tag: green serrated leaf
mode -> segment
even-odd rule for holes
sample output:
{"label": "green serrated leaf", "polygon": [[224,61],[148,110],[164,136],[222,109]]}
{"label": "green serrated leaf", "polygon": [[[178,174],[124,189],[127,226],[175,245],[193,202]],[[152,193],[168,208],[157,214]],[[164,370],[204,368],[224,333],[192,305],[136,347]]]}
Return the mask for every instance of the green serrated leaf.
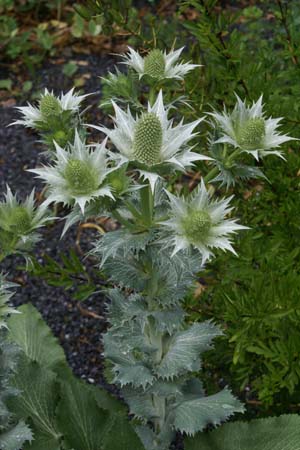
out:
{"label": "green serrated leaf", "polygon": [[32,433],[29,427],[21,420],[17,425],[6,431],[1,433],[0,440],[0,446],[1,450],[20,450],[23,446],[26,441],[31,442],[33,438]]}
{"label": "green serrated leaf", "polygon": [[224,390],[216,394],[206,397],[196,397],[195,395],[193,400],[189,394],[188,396],[189,400],[184,400],[179,404],[175,410],[175,416],[174,425],[176,429],[183,433],[190,435],[194,435],[196,432],[201,431],[209,424],[217,425],[226,420],[236,412],[243,412],[244,408],[240,401],[234,397],[226,387]]}
{"label": "green serrated leaf", "polygon": [[209,433],[202,433],[193,438],[186,439],[185,444],[186,450],[233,450],[237,449],[246,450],[300,450],[300,416],[295,414],[293,415],[286,415],[264,419],[260,419],[254,420],[248,423],[237,422],[225,425],[220,428]]}
{"label": "green serrated leaf", "polygon": [[160,377],[168,379],[181,374],[181,372],[192,371],[196,371],[200,369],[201,362],[199,357],[201,353],[210,348],[212,339],[222,334],[221,330],[211,322],[207,321],[202,323],[197,323],[193,325],[188,329],[184,331],[176,333],[172,339],[169,346],[169,350],[163,358],[157,369],[157,373]]}
{"label": "green serrated leaf", "polygon": [[25,304],[17,309],[22,313],[11,317],[8,322],[10,330],[10,338],[23,350],[25,354],[31,361],[35,361],[40,364],[43,368],[53,368],[59,364],[65,364],[66,362],[64,353],[57,340],[52,334],[50,329],[43,320],[41,315],[34,306],[30,304]]}

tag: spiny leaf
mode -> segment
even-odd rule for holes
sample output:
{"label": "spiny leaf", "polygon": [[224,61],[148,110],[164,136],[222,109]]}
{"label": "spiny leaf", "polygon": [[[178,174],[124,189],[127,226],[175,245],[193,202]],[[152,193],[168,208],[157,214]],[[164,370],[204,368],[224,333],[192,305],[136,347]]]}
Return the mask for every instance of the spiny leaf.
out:
{"label": "spiny leaf", "polygon": [[175,417],[174,424],[176,429],[189,435],[194,435],[196,432],[201,431],[209,424],[217,425],[224,421],[236,412],[243,412],[245,407],[225,388],[224,390],[214,395],[206,397],[197,397],[195,395],[193,400],[190,395],[188,401],[182,401],[175,410]]}
{"label": "spiny leaf", "polygon": [[19,423],[10,429],[2,433],[0,437],[0,446],[1,450],[20,450],[23,446],[26,441],[32,442],[32,433],[29,427],[21,420]]}
{"label": "spiny leaf", "polygon": [[168,351],[157,368],[157,373],[160,377],[168,379],[181,374],[181,372],[200,370],[200,354],[210,348],[211,341],[215,337],[222,334],[221,330],[215,325],[208,321],[201,323],[196,323],[186,330],[175,334],[170,343]]}

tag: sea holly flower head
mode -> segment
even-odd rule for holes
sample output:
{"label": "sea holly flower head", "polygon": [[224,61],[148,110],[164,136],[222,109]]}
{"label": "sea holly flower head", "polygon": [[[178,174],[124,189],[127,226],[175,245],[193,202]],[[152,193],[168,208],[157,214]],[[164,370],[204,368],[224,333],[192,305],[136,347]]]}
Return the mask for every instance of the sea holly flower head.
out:
{"label": "sea holly flower head", "polygon": [[47,123],[48,120],[61,115],[62,112],[67,111],[77,114],[81,101],[90,94],[82,95],[80,96],[75,93],[73,88],[65,94],[61,93],[61,96],[57,97],[46,89],[44,93],[41,96],[38,107],[31,105],[29,102],[27,106],[17,108],[22,114],[22,118],[12,123],[12,125],[16,125],[20,124],[30,128],[35,128],[42,123]]}
{"label": "sea holly flower head", "polygon": [[144,57],[130,47],[128,47],[128,52],[122,56],[124,60],[123,63],[134,69],[138,73],[140,78],[147,75],[157,80],[161,80],[167,78],[183,79],[185,75],[196,67],[201,65],[188,63],[179,63],[177,62],[184,48],[183,47],[175,51],[173,50],[168,53],[165,51],[163,52],[159,49],[153,49]]}
{"label": "sea holly flower head", "polygon": [[232,112],[228,113],[225,108],[223,113],[209,113],[214,118],[217,125],[223,132],[223,136],[216,141],[216,143],[227,143],[246,152],[251,154],[257,159],[262,158],[267,155],[272,154],[282,157],[282,152],[279,150],[271,150],[278,147],[285,142],[295,139],[287,135],[280,134],[277,129],[282,118],[266,118],[263,111],[262,96],[252,106],[248,106],[237,96],[237,102]]}
{"label": "sea holly flower head", "polygon": [[163,101],[162,91],[160,91],[152,107],[149,102],[147,111],[134,119],[129,108],[126,112],[119,108],[117,104],[112,102],[115,112],[115,125],[114,129],[109,129],[105,127],[89,125],[103,132],[108,136],[119,152],[114,154],[114,158],[122,164],[130,161],[134,161],[136,166],[139,170],[142,177],[150,180],[153,189],[155,183],[159,177],[159,173],[166,167],[183,171],[188,168],[192,167],[194,162],[198,160],[207,160],[211,158],[191,151],[191,147],[188,146],[188,142],[198,134],[194,130],[196,126],[204,119],[202,118],[188,124],[183,124],[183,120],[175,126],[173,126],[173,120],[168,119],[169,108],[165,107]]}
{"label": "sea holly flower head", "polygon": [[225,217],[230,213],[233,208],[228,206],[232,197],[218,201],[212,200],[210,195],[205,186],[203,179],[200,185],[191,195],[188,199],[177,197],[167,192],[170,202],[171,210],[171,218],[161,223],[163,226],[172,231],[172,234],[165,239],[169,243],[170,237],[173,242],[174,249],[173,256],[180,250],[186,250],[192,247],[198,250],[201,254],[203,263],[213,255],[212,248],[219,248],[225,251],[228,250],[235,254],[229,235],[239,230],[248,228],[237,223],[236,219],[226,219]]}
{"label": "sea holly flower head", "polygon": [[44,206],[35,207],[34,198],[34,189],[24,202],[19,202],[15,194],[13,196],[11,189],[7,185],[7,192],[5,195],[5,200],[0,203],[0,253],[5,255],[19,251],[31,249],[35,243],[39,240],[39,236],[36,232],[37,229],[44,225],[47,221],[52,220],[52,218],[47,210]]}
{"label": "sea holly flower head", "polygon": [[107,156],[108,152],[106,148],[106,140],[101,144],[90,146],[86,145],[80,138],[76,130],[75,135],[74,145],[70,145],[68,149],[64,149],[55,143],[56,153],[54,165],[30,170],[32,172],[36,174],[48,184],[48,197],[45,203],[48,204],[55,202],[73,206],[78,204],[83,214],[87,203],[94,199],[106,196],[114,198],[107,182],[107,175],[116,168],[109,168]]}

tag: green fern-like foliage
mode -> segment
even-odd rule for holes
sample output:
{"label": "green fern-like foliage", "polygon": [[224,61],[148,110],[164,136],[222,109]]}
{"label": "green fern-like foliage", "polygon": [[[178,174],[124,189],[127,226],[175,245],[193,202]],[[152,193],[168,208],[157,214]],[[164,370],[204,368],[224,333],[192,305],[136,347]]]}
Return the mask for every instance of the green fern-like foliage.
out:
{"label": "green fern-like foliage", "polygon": [[300,415],[292,414],[294,415],[285,415],[278,417],[273,417],[266,419],[261,419],[253,420],[248,423],[237,422],[225,425],[219,429],[208,433],[200,434],[193,439],[186,439],[185,446],[185,450],[231,450],[235,449],[250,450],[298,450],[300,439]]}

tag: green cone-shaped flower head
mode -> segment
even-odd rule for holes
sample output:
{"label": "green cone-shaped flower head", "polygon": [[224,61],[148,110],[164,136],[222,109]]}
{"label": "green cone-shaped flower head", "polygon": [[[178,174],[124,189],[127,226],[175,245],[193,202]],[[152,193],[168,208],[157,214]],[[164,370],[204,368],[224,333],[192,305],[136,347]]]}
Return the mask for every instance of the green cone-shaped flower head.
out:
{"label": "green cone-shaped flower head", "polygon": [[147,75],[159,80],[172,78],[182,80],[184,76],[199,65],[187,63],[179,62],[179,58],[183,50],[183,47],[176,50],[172,50],[168,53],[159,49],[154,49],[150,51],[146,57],[143,57],[131,47],[128,47],[128,53],[122,55],[125,64],[134,69],[138,73],[140,78]]}
{"label": "green cone-shaped flower head", "polygon": [[271,150],[275,149],[285,142],[296,139],[289,136],[278,133],[277,129],[281,120],[280,118],[266,118],[263,110],[262,95],[257,102],[253,102],[252,106],[247,106],[246,102],[241,100],[237,95],[237,102],[234,108],[231,112],[227,112],[226,107],[222,113],[215,112],[210,114],[215,120],[217,130],[221,131],[221,136],[214,141],[215,144],[222,143],[229,144],[236,148],[238,148],[242,151],[253,155],[257,160],[271,154],[282,156],[281,150]]}
{"label": "green cone-shaped flower head", "polygon": [[10,219],[11,221],[11,229],[17,233],[17,234],[21,235],[25,234],[30,231],[31,226],[32,218],[30,215],[28,210],[24,207],[20,205],[21,206],[16,206],[12,211]]}
{"label": "green cone-shaped flower head", "polygon": [[61,113],[62,109],[60,101],[53,95],[49,93],[43,96],[40,101],[40,109],[42,116],[44,119],[51,118],[51,117],[59,115]]}
{"label": "green cone-shaped flower head", "polygon": [[141,117],[136,124],[134,136],[133,147],[133,153],[135,158],[140,162],[151,166],[159,163],[162,144],[162,140],[163,136],[161,123],[159,119],[155,113],[148,112]]}
{"label": "green cone-shaped flower head", "polygon": [[239,133],[238,142],[240,146],[246,148],[250,150],[254,150],[263,146],[263,140],[265,136],[265,120],[261,117],[255,117],[249,119],[243,126]]}
{"label": "green cone-shaped flower head", "polygon": [[79,133],[75,130],[75,135],[74,144],[65,149],[62,148],[55,142],[56,152],[56,159],[51,166],[30,170],[31,172],[35,173],[47,183],[48,187],[48,196],[44,203],[47,205],[53,202],[58,203],[62,202],[67,205],[72,206],[79,205],[83,215],[85,208],[88,203],[98,198],[106,196],[110,197],[114,200],[110,187],[107,183],[107,177],[115,168],[108,168],[109,160],[107,156],[106,139],[100,144],[88,145],[80,138]]}
{"label": "green cone-shaped flower head", "polygon": [[36,232],[37,228],[41,227],[52,218],[44,206],[35,207],[34,200],[34,191],[26,198],[24,202],[19,202],[16,196],[12,194],[11,190],[8,186],[4,201],[0,203],[0,256],[6,256],[18,252],[22,252],[26,258],[27,251],[32,249],[34,244],[39,240],[39,236]]}
{"label": "green cone-shaped flower head", "polygon": [[218,201],[211,200],[211,194],[206,189],[203,179],[197,189],[187,198],[177,197],[167,192],[170,202],[170,218],[160,224],[168,228],[168,232],[165,239],[167,248],[172,244],[174,245],[173,255],[179,251],[189,249],[190,247],[198,250],[202,256],[203,263],[213,255],[212,248],[217,248],[235,253],[231,243],[230,235],[239,230],[247,228],[237,223],[235,219],[229,219],[225,217],[233,210],[229,204],[232,197]]}
{"label": "green cone-shaped flower head", "polygon": [[158,49],[154,49],[149,52],[149,54],[145,57],[144,62],[144,73],[154,78],[159,79],[163,78],[165,73],[165,65],[166,67],[165,59],[164,55],[162,51]]}
{"label": "green cone-shaped flower head", "polygon": [[69,187],[75,195],[88,195],[94,191],[98,188],[98,178],[93,169],[88,162],[78,159],[70,159],[67,164],[64,175]]}
{"label": "green cone-shaped flower head", "polygon": [[210,216],[208,212],[204,210],[193,210],[183,219],[182,224],[185,236],[193,243],[197,244],[202,242],[206,239],[208,235],[212,225],[212,221]]}
{"label": "green cone-shaped flower head", "polygon": [[[91,94],[87,94],[80,96],[74,93],[74,88],[73,88],[65,94],[61,93],[61,96],[54,96],[53,92],[49,92],[46,88],[44,93],[41,96],[38,106],[34,106],[29,103],[27,106],[17,107],[22,115],[21,119],[15,121],[10,125],[24,125],[31,128],[37,128],[41,122],[47,123],[49,118],[50,119],[54,117],[58,118],[63,111],[69,111],[71,115],[77,114],[79,110],[80,104],[85,97]],[[59,142],[58,138],[55,142]]]}

